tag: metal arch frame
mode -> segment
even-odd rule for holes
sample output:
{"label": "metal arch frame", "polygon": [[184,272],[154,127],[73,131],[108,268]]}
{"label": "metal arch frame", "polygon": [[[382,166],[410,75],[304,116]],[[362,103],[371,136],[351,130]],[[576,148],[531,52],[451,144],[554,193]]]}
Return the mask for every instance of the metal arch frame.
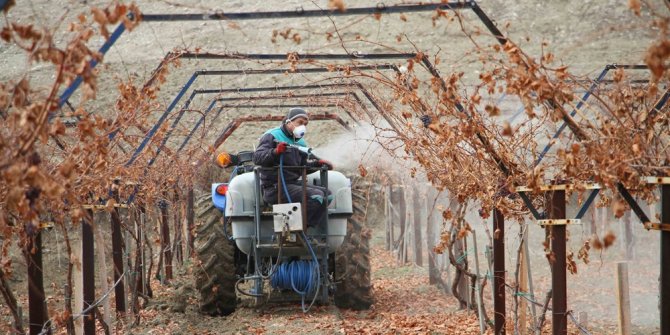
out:
{"label": "metal arch frame", "polygon": [[[160,127],[187,91],[193,84],[200,75],[225,75],[248,74],[292,73],[315,73],[334,72],[332,67],[320,67],[316,68],[301,69],[300,71],[288,69],[252,70],[203,70],[195,71],[187,82],[178,93],[165,111],[144,138],[125,165],[127,167],[131,166]],[[239,60],[262,59],[286,59],[286,55],[276,55],[256,54],[250,55],[232,54],[210,55],[208,59],[235,59]],[[393,64],[351,66],[335,68],[336,71],[343,71],[349,69],[356,69],[365,71],[370,70],[380,70],[391,69],[400,74],[399,68]],[[348,59],[357,59],[353,55],[345,54],[313,54],[300,56],[300,59],[309,56],[307,59],[343,59],[343,57],[348,57]],[[393,57],[397,59],[409,59],[417,56],[415,54],[373,54],[364,56],[371,60],[377,57],[382,57],[386,59]],[[195,92],[193,92],[188,99],[176,118],[166,136],[168,138],[184,112],[188,107],[195,96]],[[201,54],[191,53],[181,53],[174,56],[182,58],[197,58]],[[117,130],[110,134],[110,140],[115,137],[118,132]],[[161,146],[165,144],[165,139]]]}
{"label": "metal arch frame", "polygon": [[[338,96],[352,96],[356,102],[364,111],[369,112],[355,92],[337,92],[335,93],[326,93],[304,94],[285,96],[267,96],[245,97],[221,98],[213,99],[203,114],[193,127],[177,150],[178,153],[186,146],[201,124],[203,124],[207,115],[215,106],[217,102],[243,100],[251,100],[255,99],[259,100],[286,99],[302,98],[317,97],[321,97],[325,96],[329,97]],[[213,123],[218,119],[225,106],[220,106],[214,117],[211,121]],[[345,108],[347,115],[357,124],[361,123],[357,119],[353,117],[351,111]],[[245,108],[242,106],[235,106],[239,108]]]}
{"label": "metal arch frame", "polygon": [[[203,70],[195,71],[191,77],[170,104],[167,109],[161,116],[134,151],[133,154],[124,166],[128,167],[132,165],[143,150],[156,133],[165,120],[199,75],[217,75],[256,74],[281,73],[301,73],[296,71],[273,69],[268,71],[246,70]],[[154,156],[149,162],[149,166],[151,166],[169,138],[196,95],[195,90],[191,94],[184,105],[179,112],[162,141]],[[396,64],[383,64],[381,65],[351,66],[335,68],[340,70],[353,69],[358,69],[363,71],[372,70],[394,70],[397,74],[401,71]],[[372,59],[375,57],[407,59],[416,57],[416,54],[374,54],[365,56]],[[309,59],[321,59],[342,58],[343,54],[311,54]],[[315,68],[303,69],[313,73],[333,72],[333,67],[319,67]],[[216,58],[227,59],[250,59],[248,58],[240,58],[239,54],[225,54],[221,55],[216,55]],[[274,57],[279,55],[260,55],[256,54],[252,57]],[[109,135],[110,140],[114,138],[118,131],[117,130]],[[187,57],[199,55],[194,53],[181,53],[187,55]],[[351,55],[345,54],[344,57],[352,57]],[[284,59],[286,55],[281,55]]]}
{"label": "metal arch frame", "polygon": [[[250,104],[240,105],[224,104],[220,106],[219,113],[217,113],[217,117],[219,116],[221,111],[225,108],[235,109],[254,108],[271,108],[279,106],[288,107],[325,107],[329,108],[336,107],[343,107],[343,105],[339,103],[306,103],[302,104],[288,105],[275,104],[277,105],[267,104]],[[153,165],[158,156],[162,151],[162,149],[166,146],[169,136],[176,127],[175,125],[163,139],[161,144],[154,155],[149,161],[147,167],[148,168]],[[182,149],[181,145],[178,151]],[[212,102],[216,103],[217,99]],[[347,111],[348,115],[351,112]]]}
{"label": "metal arch frame", "polygon": [[[326,16],[340,16],[397,13],[430,11],[443,10],[441,11],[464,9],[471,9],[485,26],[501,44],[505,44],[507,40],[500,31],[474,0],[464,2],[433,3],[427,4],[403,5],[386,6],[382,4],[375,7],[349,8],[343,12],[332,10],[314,10],[306,11],[302,8],[292,11],[255,12],[235,13],[195,14],[142,14],[142,20],[149,22],[166,22],[200,20],[244,20],[289,18]],[[125,30],[125,25],[119,24],[110,37],[98,51],[104,56]],[[79,75],[72,84],[68,86],[59,99],[59,108],[67,102],[69,98],[82,82]],[[357,53],[347,55],[340,58],[370,59],[370,55]],[[286,55],[275,55],[273,56],[264,56],[258,59],[285,59]],[[167,57],[175,54],[170,51],[155,71],[155,75],[165,63]],[[130,166],[136,157],[134,153],[126,166]],[[209,58],[210,54],[202,54],[198,57],[205,59]],[[117,130],[109,134],[110,141],[116,135]],[[90,65],[91,69],[95,68],[97,62],[91,61]],[[145,87],[151,84],[155,78],[153,75]],[[134,13],[128,13],[129,18],[134,19]],[[49,114],[50,121],[56,114]],[[234,55],[239,59],[245,55]],[[147,144],[143,140],[142,147]],[[191,78],[190,84],[196,78]]]}
{"label": "metal arch frame", "polygon": [[346,16],[376,14],[385,14],[442,10],[471,9],[473,5],[477,5],[472,1],[465,2],[433,3],[428,4],[387,6],[380,3],[376,7],[348,8],[344,11],[319,9],[315,10],[305,10],[301,8],[291,11],[242,12],[240,13],[229,13],[221,12],[197,14],[142,14],[142,20],[149,22],[182,21],[226,20],[245,20],[268,19],[291,18],[319,17],[328,16]]}
{"label": "metal arch frame", "polygon": [[[216,149],[223,144],[242,123],[249,122],[264,122],[281,121],[286,115],[265,115],[263,116],[245,116],[236,118],[229,122],[224,129],[221,130],[221,133],[214,142],[214,148]],[[337,122],[348,131],[352,131],[351,127],[339,116],[333,113],[323,113],[319,114],[310,114],[310,120],[322,121],[333,120]]]}
{"label": "metal arch frame", "polygon": [[[597,78],[593,82],[582,98],[577,104],[575,108],[571,111],[570,116],[574,116],[582,107],[591,96],[600,83],[604,82],[604,78],[610,70],[620,69],[633,70],[648,70],[648,65],[629,65],[607,64],[605,67]],[[553,145],[550,140],[538,157],[534,165],[536,167],[537,167]],[[563,122],[552,138],[552,140],[558,138],[566,127],[568,123]],[[664,105],[670,95],[670,90],[668,90],[662,99]],[[661,104],[658,108],[662,108]]]}
{"label": "metal arch frame", "polygon": [[[445,11],[450,10],[471,9],[495,37],[500,41],[504,40],[501,33],[492,21],[481,9],[474,0],[463,2],[457,2],[386,6],[382,4],[373,7],[349,8],[345,11],[325,10],[305,10],[301,8],[293,11],[254,12],[226,13],[221,12],[204,14],[140,14],[143,21],[150,22],[168,22],[202,20],[245,20],[313,17],[347,16],[356,15],[383,14],[432,11],[441,10]],[[104,56],[126,30],[125,25],[121,22],[99,50],[100,54]],[[81,84],[82,80],[81,76],[77,76],[75,80],[71,83],[59,97],[58,105],[59,109],[64,105]],[[92,70],[97,66],[98,61],[93,60],[89,63]],[[56,114],[49,114],[49,121],[53,120]],[[135,19],[134,13],[129,13],[128,18]]]}
{"label": "metal arch frame", "polygon": [[[313,84],[309,85],[282,86],[266,87],[239,88],[235,89],[211,89],[195,90],[193,94],[232,93],[253,92],[280,91],[287,90],[317,89],[322,88],[356,88],[360,90],[366,98],[380,114],[385,117],[379,104],[361,83],[354,81],[347,83]],[[178,150],[179,151],[184,147],[200,125],[203,123],[206,117],[214,106],[216,101],[215,99],[205,111]],[[371,116],[370,112],[361,99],[355,92],[351,91],[349,93],[357,103],[367,114]],[[217,119],[221,110],[218,110],[214,120]]]}
{"label": "metal arch frame", "polygon": [[[585,93],[573,110],[571,111],[570,116],[574,116],[584,105],[601,83],[608,82],[604,79],[610,70],[620,69],[633,70],[645,70],[649,68],[645,65],[635,64],[607,64]],[[616,187],[629,204],[639,218],[643,222],[648,219],[644,213],[623,185],[619,183]],[[601,189],[593,189],[576,215],[576,219],[581,219],[597,196]],[[527,207],[531,212],[537,221],[546,217],[546,213],[540,213],[530,201],[523,199]],[[538,166],[553,145],[552,141],[549,141],[536,160],[534,166]],[[653,110],[658,111],[666,102],[670,96],[670,88],[659,101]],[[551,139],[556,139],[566,129],[567,123],[563,122]],[[516,192],[524,198],[525,192]]]}

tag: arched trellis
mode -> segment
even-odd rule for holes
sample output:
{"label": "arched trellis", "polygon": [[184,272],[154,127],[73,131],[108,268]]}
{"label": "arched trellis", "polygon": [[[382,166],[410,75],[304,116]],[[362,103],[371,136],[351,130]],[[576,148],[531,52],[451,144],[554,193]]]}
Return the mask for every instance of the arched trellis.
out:
{"label": "arched trellis", "polygon": [[[381,64],[377,65],[345,66],[337,67],[323,67],[299,69],[242,70],[205,70],[195,71],[151,129],[145,136],[125,165],[131,166],[170,114],[187,91],[200,75],[219,75],[223,76],[245,74],[265,74],[323,73],[336,71],[340,72],[347,71],[368,71],[391,70],[400,73],[396,64]],[[286,60],[286,55],[264,54],[211,54],[189,53],[184,52],[174,57],[202,59],[201,55],[205,55],[204,59],[243,60],[265,59],[280,60]],[[336,60],[347,59],[351,60],[366,59],[412,59],[417,54],[371,54],[363,56],[358,56],[351,54],[316,54],[314,55],[299,55],[297,59],[331,59]],[[169,138],[183,115],[198,92],[194,91],[189,97],[170,127],[157,151],[158,154]],[[110,134],[110,139],[116,136],[116,131]]]}
{"label": "arched trellis", "polygon": [[[301,94],[295,94],[280,96],[273,95],[269,96],[240,97],[226,98],[219,98],[212,100],[208,107],[196,124],[191,130],[177,150],[178,153],[186,146],[201,124],[205,122],[205,119],[208,114],[214,107],[217,102],[228,101],[245,101],[260,100],[281,99],[285,99],[327,97],[352,97],[361,109],[367,112],[367,109],[355,92],[337,92],[335,93]],[[219,107],[210,123],[214,123],[218,118],[225,107],[225,105]],[[348,108],[344,109],[347,114],[356,124],[361,124]],[[234,105],[238,108],[245,108],[244,105]],[[257,104],[253,106],[259,107]],[[344,107],[342,104],[340,107]]]}

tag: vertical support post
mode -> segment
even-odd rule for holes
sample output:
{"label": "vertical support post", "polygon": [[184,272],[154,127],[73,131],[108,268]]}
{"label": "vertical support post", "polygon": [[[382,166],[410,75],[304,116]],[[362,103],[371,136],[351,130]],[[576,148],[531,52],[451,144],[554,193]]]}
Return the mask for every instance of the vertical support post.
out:
{"label": "vertical support post", "polygon": [[164,199],[160,204],[161,218],[161,229],[162,243],[161,252],[164,258],[164,264],[165,276],[164,280],[172,280],[172,253],[170,243],[170,239],[169,216],[167,206],[167,200]]}
{"label": "vertical support post", "polygon": [[476,289],[475,293],[476,295],[475,299],[477,304],[478,312],[478,316],[480,328],[480,334],[484,334],[486,329],[485,322],[485,317],[483,309],[482,292],[481,293],[482,288],[480,279],[480,275],[478,255],[477,245],[476,230],[472,230],[473,246],[476,280],[475,285]]}
{"label": "vertical support post", "polygon": [[188,190],[187,199],[187,222],[188,238],[189,256],[193,258],[195,248],[194,247],[194,217],[195,213],[194,212],[194,193],[193,188],[191,185]]}
{"label": "vertical support post", "polygon": [[[661,236],[660,249],[661,249],[660,262],[661,266],[660,273],[660,318],[661,322],[660,329],[660,334],[670,334],[670,231],[662,230],[660,232]],[[664,184],[660,186],[661,188],[661,224],[670,224],[670,185]]]}
{"label": "vertical support post", "polygon": [[423,219],[423,212],[424,208],[423,204],[425,196],[425,191],[422,195],[422,193],[418,187],[414,192],[414,199],[413,203],[414,207],[414,248],[415,264],[419,266],[423,266],[423,254],[422,241],[421,226]]}
{"label": "vertical support post", "polygon": [[493,241],[494,275],[493,281],[494,297],[494,335],[502,335],[506,334],[505,327],[506,312],[505,309],[505,260],[504,253],[505,249],[504,242],[505,237],[504,232],[504,217],[502,212],[496,208],[493,213],[493,225],[494,237]]}
{"label": "vertical support post", "polygon": [[[522,294],[526,295],[528,291],[527,276],[527,260],[528,256],[526,253],[526,249],[522,246],[520,254],[519,281],[519,290]],[[519,302],[519,312],[518,327],[519,335],[527,335],[527,304],[526,300],[522,298]],[[522,239],[522,243],[527,243],[526,235],[527,235],[527,227],[525,232],[524,230],[524,238]]]}
{"label": "vertical support post", "polygon": [[174,234],[171,250],[173,250],[174,256],[176,261],[179,265],[183,265],[183,247],[182,226],[181,215],[182,209],[180,200],[179,193],[175,187],[173,194],[173,204],[176,205],[172,207],[175,209],[173,214]]}
{"label": "vertical support post", "polygon": [[404,187],[401,185],[393,185],[391,193],[391,202],[393,210],[393,219],[392,226],[398,223],[400,230],[398,236],[398,241],[391,241],[394,245],[392,246],[398,250],[398,258],[401,263],[403,262],[402,255],[404,248],[405,243],[404,239],[405,233],[406,205],[405,207]]}
{"label": "vertical support post", "polygon": [[631,211],[626,211],[622,219],[625,231],[624,235],[625,237],[625,249],[626,259],[629,261],[634,259],[634,251],[635,253],[634,244],[634,239],[632,222],[631,217]]}
{"label": "vertical support post", "polygon": [[[109,292],[108,269],[106,261],[107,257],[106,252],[104,247],[99,247],[95,254],[97,263],[96,267],[98,283],[98,286],[102,292]],[[95,211],[93,222],[93,231],[95,238],[94,244],[100,246],[104,246],[106,241],[101,228],[104,224],[107,224],[107,213],[102,211]],[[111,325],[111,305],[109,295],[104,295],[100,303],[102,308],[99,314],[100,322],[107,326],[107,327]]]}
{"label": "vertical support post", "polygon": [[[38,227],[33,226],[31,222],[25,225],[28,239],[24,251],[27,262],[28,278],[28,293],[30,333],[32,335],[42,334],[43,327],[48,318],[43,281],[42,252],[42,248],[41,233]],[[51,334],[50,327],[46,328],[47,334]]]}
{"label": "vertical support post", "polygon": [[384,195],[384,202],[385,224],[385,246],[387,251],[391,251],[392,239],[392,213],[390,203],[390,197],[391,187],[386,185]]}
{"label": "vertical support post", "polygon": [[[551,247],[554,258],[552,266],[552,335],[567,335],[567,317],[566,319],[567,303],[566,268],[566,225],[552,225],[551,230],[552,234]],[[548,213],[548,219],[566,219],[566,199],[564,190],[556,190],[545,193],[546,201],[549,204]]]}
{"label": "vertical support post", "polygon": [[630,308],[629,287],[627,262],[617,262],[617,294],[618,308],[619,334],[624,335],[631,335],[631,321]]}
{"label": "vertical support post", "polygon": [[427,247],[428,261],[429,283],[430,285],[434,285],[438,283],[437,279],[439,276],[439,271],[437,267],[436,253],[432,250],[436,242],[436,229],[438,226],[438,213],[434,212],[433,204],[435,203],[436,193],[435,189],[430,185],[428,185],[428,190],[426,194],[426,202],[427,206],[426,211],[426,225]]}
{"label": "vertical support post", "polygon": [[144,229],[146,226],[146,209],[143,203],[140,203],[138,207],[139,207],[139,224],[136,225],[136,234],[138,238],[136,245],[136,267],[137,271],[136,276],[136,290],[142,293],[145,298],[148,294],[146,288],[147,288],[144,282],[146,277],[146,272],[144,248],[145,248],[144,243],[145,242]]}
{"label": "vertical support post", "polygon": [[[94,238],[92,224],[93,213],[92,210],[87,210],[87,218],[81,223],[82,229],[82,266],[83,288],[83,309],[85,310],[92,306],[95,301],[95,277],[94,250]],[[83,314],[83,326],[85,335],[95,335],[95,314],[93,309],[92,309]]]}
{"label": "vertical support post", "polygon": [[[126,309],[126,302],[125,289],[123,279],[120,279],[123,274],[123,246],[121,230],[121,222],[119,212],[119,208],[117,207],[111,212],[112,238],[112,250],[114,266],[114,283],[121,280],[115,288],[115,295],[116,311],[119,313],[125,313]],[[112,186],[112,196],[118,205],[119,201],[119,181],[115,180]]]}
{"label": "vertical support post", "polygon": [[[528,286],[528,292],[532,300],[535,301],[533,281],[532,278],[532,267],[530,261],[530,255],[528,243],[528,239],[530,232],[528,228],[527,228],[525,233],[523,237],[524,249],[526,257],[524,259],[527,269],[526,273]],[[531,325],[532,323],[533,328],[536,328],[537,320],[536,304],[530,304],[531,307],[532,319]]]}
{"label": "vertical support post", "polygon": [[388,190],[389,192],[388,202],[389,212],[389,230],[390,230],[389,234],[390,242],[389,251],[394,251],[395,231],[394,225],[396,221],[395,218],[397,210],[397,206],[393,203],[393,186],[389,186]]}

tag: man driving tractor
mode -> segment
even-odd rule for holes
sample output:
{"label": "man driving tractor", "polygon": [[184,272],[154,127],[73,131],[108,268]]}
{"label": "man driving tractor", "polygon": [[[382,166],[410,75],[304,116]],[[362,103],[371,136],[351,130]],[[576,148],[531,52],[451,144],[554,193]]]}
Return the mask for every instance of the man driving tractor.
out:
{"label": "man driving tractor", "polygon": [[[331,162],[321,159],[315,159],[296,147],[308,148],[304,138],[309,120],[308,112],[301,108],[291,108],[280,126],[269,130],[261,138],[259,144],[253,156],[254,163],[263,167],[276,167],[280,165],[287,167],[305,166],[314,170],[326,165],[330,171],[334,168]],[[280,196],[286,202],[286,192],[293,202],[301,202],[303,198],[303,188],[300,169],[283,168],[283,177],[282,194],[279,196],[278,178],[280,171],[276,169],[263,169],[260,176],[263,199],[270,204],[277,204]],[[308,226],[317,226],[324,221],[328,211],[322,202],[330,200],[330,191],[323,187],[307,184],[306,189],[307,201],[306,205]]]}

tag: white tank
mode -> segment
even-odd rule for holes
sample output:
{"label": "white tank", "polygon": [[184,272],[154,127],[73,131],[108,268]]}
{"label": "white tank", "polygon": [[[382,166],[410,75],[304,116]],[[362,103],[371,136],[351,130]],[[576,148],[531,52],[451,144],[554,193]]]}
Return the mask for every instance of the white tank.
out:
{"label": "white tank", "polygon": [[[255,199],[254,189],[255,189],[254,173],[250,172],[234,177],[229,186],[226,195],[226,200],[225,216],[231,219],[233,237],[239,249],[246,254],[251,253],[252,238],[255,234],[256,228],[254,221]],[[338,171],[328,171],[328,187],[332,194],[333,199],[328,208],[327,242],[329,247],[329,252],[333,252],[341,246],[346,234],[347,219],[353,214],[351,188],[351,180]],[[262,216],[260,231],[261,243],[276,243],[274,239],[273,217],[269,216]],[[307,176],[307,180],[310,185],[320,185],[320,171]],[[261,206],[261,212],[269,212],[272,208],[264,202]]]}

